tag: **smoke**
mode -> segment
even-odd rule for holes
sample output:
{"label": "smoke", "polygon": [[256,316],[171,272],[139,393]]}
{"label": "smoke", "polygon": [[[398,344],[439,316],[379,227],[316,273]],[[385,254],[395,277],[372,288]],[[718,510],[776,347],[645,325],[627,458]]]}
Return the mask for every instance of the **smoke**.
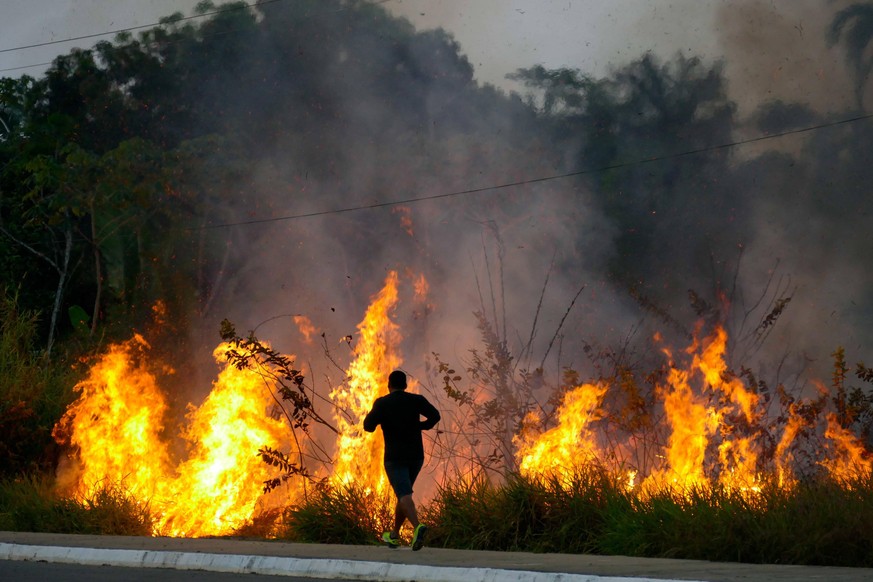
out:
{"label": "smoke", "polygon": [[827,46],[826,35],[834,14],[851,4],[852,0],[839,0],[825,3],[817,0],[801,0],[778,4],[763,0],[744,0],[737,2],[722,2],[717,5],[714,31],[727,62],[726,74],[730,81],[732,98],[737,102],[742,112],[749,114],[768,101],[801,102],[824,115],[844,111],[853,105],[853,92],[852,81],[844,64],[841,49]]}
{"label": "smoke", "polygon": [[[549,349],[549,378],[555,382],[563,366],[585,368],[582,341],[607,346],[645,331],[669,325],[651,318],[609,275],[620,230],[589,189],[570,179],[492,189],[487,188],[575,169],[572,157],[557,149],[520,101],[482,89],[475,80],[483,74],[466,56],[462,46],[439,30],[416,34],[409,23],[387,43],[380,35],[384,15],[362,26],[350,26],[338,12],[317,14],[321,46],[299,38],[297,54],[313,60],[303,70],[280,59],[266,59],[260,45],[234,58],[258,70],[246,79],[267,78],[263,86],[221,96],[227,114],[263,130],[258,163],[220,214],[243,221],[362,207],[356,211],[230,227],[218,231],[228,244],[229,267],[198,333],[207,348],[224,316],[312,363],[312,373],[324,373],[322,348],[304,344],[292,316],[307,316],[329,350],[340,350],[390,269],[400,271],[403,298],[396,314],[402,328],[407,371],[423,378],[431,351],[461,366],[481,340],[473,311],[482,311],[515,353],[526,356],[519,366],[537,367]],[[856,182],[827,184],[821,155],[829,140],[807,135],[731,151],[729,164],[700,168],[697,176],[672,183],[692,203],[679,213],[658,215],[652,255],[638,258],[648,294],[688,325],[693,318],[686,291],[734,290],[732,311],[736,326],[748,335],[780,296],[793,293],[792,302],[764,345],[754,342],[748,362],[772,370],[777,381],[793,375],[828,376],[828,356],[838,344],[860,359],[870,344],[870,277],[864,267],[870,248],[863,240],[863,205]],[[825,120],[851,106],[851,83],[838,48],[827,49],[823,36],[831,17],[822,17],[821,2],[798,2],[786,7],[751,1],[718,4],[712,37],[722,42],[728,97],[738,103],[739,135],[756,133],[755,116],[766,103],[802,104],[778,123],[791,128],[793,120]],[[304,119],[288,107],[288,92],[304,92],[324,115]],[[421,274],[431,283],[426,311],[412,299],[413,280]],[[282,28],[283,6],[263,6],[267,28]],[[478,192],[386,207],[382,203],[468,191]],[[610,63],[614,70],[642,55],[624,53]],[[469,27],[483,20],[465,11]],[[824,197],[836,211],[820,212]],[[391,10],[415,12],[408,2]],[[584,290],[571,310],[569,303],[582,286]]]}
{"label": "smoke", "polygon": [[[793,294],[794,298],[759,356],[759,365],[777,370],[787,384],[801,377],[828,378],[832,365],[829,355],[839,346],[846,348],[850,362],[862,360],[872,345],[873,304],[869,301],[872,281],[867,268],[873,248],[864,234],[869,206],[863,183],[869,179],[867,138],[870,122],[861,122],[773,140],[759,146],[739,148],[735,155],[737,162],[737,196],[750,201],[750,234],[745,243],[741,268],[744,303],[738,310],[748,309],[760,299],[771,309],[776,287]],[[774,3],[757,1],[723,3],[718,12],[718,34],[726,56],[726,72],[732,93],[747,124],[738,131],[740,137],[785,131],[855,116],[854,81],[846,64],[844,47],[827,47],[826,35],[835,14],[852,3],[847,1]]]}

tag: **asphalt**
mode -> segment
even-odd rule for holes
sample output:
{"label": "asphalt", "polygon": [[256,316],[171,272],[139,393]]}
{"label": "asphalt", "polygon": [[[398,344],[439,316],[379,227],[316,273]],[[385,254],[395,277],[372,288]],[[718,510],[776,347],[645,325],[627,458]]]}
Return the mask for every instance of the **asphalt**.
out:
{"label": "asphalt", "polygon": [[710,582],[818,581],[827,582],[857,582],[873,580],[873,569],[720,563],[706,561],[511,552],[493,552],[428,548],[414,553],[407,548],[395,550],[385,547],[287,543],[272,541],[219,538],[184,538],[97,536],[0,532],[0,560],[32,560],[93,565],[166,568],[373,581],[474,582],[631,582],[695,580]]}

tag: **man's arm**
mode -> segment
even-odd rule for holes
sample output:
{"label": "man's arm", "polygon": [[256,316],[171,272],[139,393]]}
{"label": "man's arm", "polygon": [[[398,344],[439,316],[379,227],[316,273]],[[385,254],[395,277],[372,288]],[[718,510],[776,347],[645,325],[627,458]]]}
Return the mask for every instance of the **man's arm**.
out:
{"label": "man's arm", "polygon": [[363,427],[366,432],[374,432],[376,428],[381,422],[381,420],[377,405],[378,401],[373,403],[374,405],[370,411],[365,417],[363,421]]}
{"label": "man's arm", "polygon": [[423,395],[421,398],[422,405],[420,410],[420,414],[425,417],[426,420],[420,422],[419,426],[421,430],[428,430],[434,427],[439,421],[441,417],[439,412]]}

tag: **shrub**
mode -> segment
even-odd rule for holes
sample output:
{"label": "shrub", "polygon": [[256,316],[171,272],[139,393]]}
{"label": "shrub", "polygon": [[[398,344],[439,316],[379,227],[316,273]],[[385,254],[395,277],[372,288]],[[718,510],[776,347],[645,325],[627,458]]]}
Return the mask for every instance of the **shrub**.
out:
{"label": "shrub", "polygon": [[99,489],[92,495],[81,500],[61,497],[55,493],[52,477],[37,475],[0,481],[0,529],[16,531],[111,535],[151,535],[153,522],[148,506],[140,503],[119,487],[109,485]]}
{"label": "shrub", "polygon": [[287,508],[280,521],[278,537],[297,542],[343,544],[376,544],[378,533],[390,529],[393,518],[393,502],[386,496],[379,496],[362,488],[353,486],[335,486],[328,483],[319,483],[312,491],[308,492],[303,501]]}

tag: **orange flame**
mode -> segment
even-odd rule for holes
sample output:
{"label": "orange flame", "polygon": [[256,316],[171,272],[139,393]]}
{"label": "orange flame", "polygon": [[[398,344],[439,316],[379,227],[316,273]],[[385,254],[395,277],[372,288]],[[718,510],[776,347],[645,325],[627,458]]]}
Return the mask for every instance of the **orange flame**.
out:
{"label": "orange flame", "polygon": [[406,206],[397,206],[392,209],[392,212],[400,215],[400,221],[403,228],[410,237],[414,236],[412,216],[411,215],[411,209]]}
{"label": "orange flame", "polygon": [[[187,460],[174,468],[170,460],[169,443],[163,438],[164,418],[168,407],[153,374],[147,368],[143,358],[149,346],[141,336],[135,335],[132,340],[112,347],[91,369],[88,377],[75,388],[81,394],[64,416],[55,433],[69,432],[69,442],[78,448],[78,460],[60,472],[59,481],[75,495],[87,495],[106,483],[119,483],[138,499],[148,501],[156,518],[155,533],[176,536],[228,535],[251,518],[262,499],[262,482],[269,477],[257,454],[260,446],[286,447],[292,436],[288,425],[269,417],[265,412],[273,403],[270,391],[264,388],[264,379],[255,370],[241,370],[229,365],[222,371],[206,401],[198,408],[190,407],[182,437],[188,442],[190,453]],[[230,346],[222,343],[214,352],[220,363]]]}
{"label": "orange flame", "polygon": [[315,335],[317,330],[308,317],[301,315],[295,315],[293,319],[300,332],[304,337],[304,341],[308,344],[312,344],[312,336]]}
{"label": "orange flame", "polygon": [[873,460],[859,439],[848,430],[840,425],[835,414],[827,414],[827,428],[824,436],[832,441],[834,449],[834,454],[831,458],[825,459],[822,463],[834,479],[848,486],[857,480],[869,480],[873,469]]}
{"label": "orange flame", "polygon": [[415,296],[415,300],[418,302],[424,302],[427,300],[429,292],[429,284],[423,274],[421,274],[415,278],[413,285]]}
{"label": "orange flame", "polygon": [[714,410],[699,401],[693,392],[689,380],[689,372],[672,367],[668,376],[669,386],[673,389],[662,388],[665,412],[672,429],[666,452],[666,467],[651,474],[642,484],[643,488],[655,490],[668,486],[677,486],[680,490],[709,485],[704,472],[704,459],[710,436],[717,427],[719,419]]}
{"label": "orange flame", "polygon": [[[720,431],[722,440],[718,447],[718,481],[724,488],[748,491],[756,489],[758,456],[750,438],[738,436],[728,424],[727,418],[740,412],[748,424],[757,418],[758,395],[747,390],[738,378],[730,376],[725,361],[727,334],[722,326],[717,326],[712,335],[701,342],[695,338],[685,353],[694,356],[688,370],[672,368],[668,375],[668,386],[661,389],[666,414],[672,430],[666,451],[666,467],[651,474],[644,483],[644,489],[653,490],[668,486],[684,490],[709,487],[711,482],[705,471],[706,454],[714,436]],[[708,391],[714,392],[716,405],[711,404],[704,394]],[[699,376],[702,382],[697,392],[691,386]]]}
{"label": "orange flame", "polygon": [[360,337],[355,351],[357,356],[347,369],[347,381],[333,390],[329,396],[338,407],[335,416],[336,426],[339,432],[336,444],[336,453],[332,481],[337,484],[368,483],[378,493],[386,491],[387,483],[382,467],[383,443],[380,434],[363,432],[362,423],[376,398],[387,393],[387,378],[391,371],[399,367],[402,361],[397,352],[401,339],[398,326],[390,320],[390,314],[398,301],[397,272],[391,271],[387,276],[384,287],[373,300],[358,328]]}
{"label": "orange flame", "polygon": [[79,450],[78,460],[66,467],[58,479],[62,487],[78,494],[85,494],[98,487],[108,479],[119,481],[135,496],[146,499],[158,494],[157,487],[166,480],[171,471],[169,456],[160,438],[168,406],[164,396],[157,386],[155,376],[145,368],[145,356],[150,345],[137,333],[127,343],[111,346],[106,354],[91,368],[88,376],[75,387],[80,396],[67,410],[55,430],[56,438],[69,437],[69,443]]}
{"label": "orange flame", "polygon": [[[59,484],[75,495],[88,495],[103,484],[120,483],[138,499],[148,503],[156,519],[155,534],[179,536],[222,535],[232,533],[265,507],[295,500],[298,491],[288,484],[281,500],[262,494],[262,483],[273,475],[256,453],[263,446],[287,452],[295,441],[289,424],[277,414],[271,381],[254,370],[240,370],[226,363],[201,406],[190,406],[182,429],[173,442],[168,430],[169,406],[156,372],[173,372],[149,360],[149,344],[138,334],[126,343],[111,346],[76,387],[79,394],[54,431],[58,440],[67,439],[78,455],[59,472]],[[623,485],[644,495],[669,487],[679,492],[718,485],[747,495],[758,491],[759,451],[751,437],[744,436],[762,417],[759,396],[731,373],[727,363],[727,333],[720,325],[706,338],[692,340],[681,365],[674,364],[671,351],[662,350],[671,363],[664,382],[655,389],[666,416],[666,443],[658,456],[663,462],[647,474],[623,467],[608,467],[622,474]],[[330,482],[340,485],[364,483],[379,496],[389,490],[382,467],[383,444],[380,435],[362,431],[362,421],[375,399],[387,392],[387,374],[401,366],[399,326],[390,318],[398,302],[398,274],[391,271],[359,324],[355,358],[346,370],[347,379],[329,393],[336,407],[334,418],[338,433]],[[598,447],[607,440],[598,433],[610,384],[580,384],[565,394],[555,413],[555,427],[540,431],[541,416],[531,413],[524,420],[522,430],[513,439],[519,471],[527,476],[552,475],[567,479],[585,464],[619,462]],[[873,460],[861,441],[830,414],[824,434],[829,443],[829,457],[820,462],[835,479],[849,486],[858,478],[869,479],[873,471]],[[794,484],[792,447],[799,433],[814,426],[793,403],[772,458],[782,487]],[[429,286],[423,275],[413,279],[416,303],[425,301]],[[298,315],[294,320],[307,340],[315,330],[307,318]],[[230,345],[221,343],[213,353],[219,363],[225,362]],[[614,446],[630,450],[635,439],[622,444],[618,435],[608,435]],[[172,454],[183,443],[187,452],[181,461]]]}
{"label": "orange flame", "polygon": [[[516,446],[520,472],[525,475],[543,474],[569,478],[582,466],[596,461],[599,455],[598,448],[590,424],[599,417],[599,408],[607,389],[606,385],[583,384],[565,394],[557,413],[557,425],[540,435],[533,435],[525,431],[514,439]],[[540,422],[538,416],[532,412],[525,421],[526,425]]]}
{"label": "orange flame", "polygon": [[790,449],[791,446],[797,436],[804,427],[808,426],[808,422],[798,413],[796,405],[792,403],[789,408],[789,416],[787,422],[775,451],[774,460],[776,467],[778,483],[780,487],[790,487],[795,483],[794,472],[792,469],[792,464],[794,457]]}
{"label": "orange flame", "polygon": [[[191,407],[187,416],[188,423],[184,435],[190,446],[190,457],[177,468],[177,477],[172,481],[173,497],[159,522],[158,530],[174,536],[226,534],[239,527],[252,517],[262,496],[262,483],[272,475],[256,453],[263,445],[275,449],[286,448],[293,438],[288,424],[268,415],[267,411],[274,403],[269,390],[263,388],[264,379],[255,371],[227,366],[220,374],[205,402],[198,408]],[[223,343],[214,350],[215,361],[224,361],[226,352],[233,348],[231,344]]]}

